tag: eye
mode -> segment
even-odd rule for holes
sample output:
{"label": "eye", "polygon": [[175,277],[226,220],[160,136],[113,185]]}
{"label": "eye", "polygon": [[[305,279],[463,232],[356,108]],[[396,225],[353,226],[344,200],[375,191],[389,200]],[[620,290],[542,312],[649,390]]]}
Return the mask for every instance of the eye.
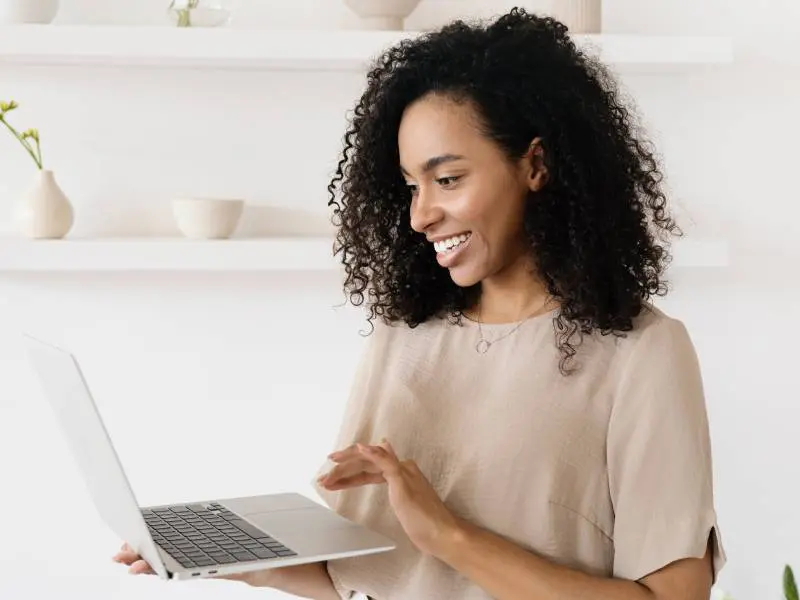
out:
{"label": "eye", "polygon": [[418,190],[418,186],[414,184],[407,183],[406,186],[412,196],[413,196],[417,195]]}
{"label": "eye", "polygon": [[448,177],[444,177],[436,179],[436,181],[440,186],[444,187],[448,187],[453,185],[460,180],[460,176],[452,176]]}

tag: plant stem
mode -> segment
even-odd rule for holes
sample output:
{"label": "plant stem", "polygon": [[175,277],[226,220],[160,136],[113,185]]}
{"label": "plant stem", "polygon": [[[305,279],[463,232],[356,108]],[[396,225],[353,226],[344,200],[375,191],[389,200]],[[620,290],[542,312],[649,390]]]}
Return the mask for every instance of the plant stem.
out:
{"label": "plant stem", "polygon": [[37,155],[34,153],[32,148],[25,141],[21,136],[4,118],[0,117],[0,122],[2,122],[12,133],[23,146],[33,159],[36,163],[40,171],[42,169],[42,165],[41,158],[37,158]]}
{"label": "plant stem", "polygon": [[178,15],[178,24],[177,22],[178,27],[190,27],[191,25],[190,14],[189,9],[180,9],[177,11]]}
{"label": "plant stem", "polygon": [[188,0],[187,7],[177,11],[178,15],[178,27],[191,27],[191,11],[197,7],[199,0]]}

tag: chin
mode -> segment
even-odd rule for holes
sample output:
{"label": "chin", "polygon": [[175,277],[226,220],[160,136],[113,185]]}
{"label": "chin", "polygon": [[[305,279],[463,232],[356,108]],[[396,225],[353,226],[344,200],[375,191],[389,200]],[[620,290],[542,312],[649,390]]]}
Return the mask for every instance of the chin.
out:
{"label": "chin", "polygon": [[449,273],[452,280],[457,286],[464,288],[470,287],[480,282],[483,278],[482,274],[466,265],[461,265],[450,269]]}

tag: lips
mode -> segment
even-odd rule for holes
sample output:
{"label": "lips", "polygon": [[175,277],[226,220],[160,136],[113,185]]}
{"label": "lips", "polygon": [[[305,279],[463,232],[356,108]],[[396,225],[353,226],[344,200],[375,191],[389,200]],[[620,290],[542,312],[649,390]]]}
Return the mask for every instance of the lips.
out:
{"label": "lips", "polygon": [[466,233],[433,243],[435,248],[445,248],[442,250],[437,249],[436,257],[438,264],[444,268],[450,268],[456,265],[461,258],[468,249],[472,238],[471,233]]}
{"label": "lips", "polygon": [[462,244],[466,243],[469,239],[471,235],[471,232],[465,232],[433,242],[437,254],[451,252],[458,248]]}

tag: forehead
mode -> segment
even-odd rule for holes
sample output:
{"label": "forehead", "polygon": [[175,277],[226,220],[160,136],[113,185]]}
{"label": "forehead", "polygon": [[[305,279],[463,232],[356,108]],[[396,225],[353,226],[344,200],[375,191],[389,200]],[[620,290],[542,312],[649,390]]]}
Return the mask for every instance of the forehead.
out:
{"label": "forehead", "polygon": [[470,102],[458,102],[439,96],[428,96],[410,105],[404,113],[398,132],[399,153],[402,165],[408,169],[416,169],[420,163],[432,157],[447,153],[466,155],[477,150],[485,141],[479,131],[477,115]]}

